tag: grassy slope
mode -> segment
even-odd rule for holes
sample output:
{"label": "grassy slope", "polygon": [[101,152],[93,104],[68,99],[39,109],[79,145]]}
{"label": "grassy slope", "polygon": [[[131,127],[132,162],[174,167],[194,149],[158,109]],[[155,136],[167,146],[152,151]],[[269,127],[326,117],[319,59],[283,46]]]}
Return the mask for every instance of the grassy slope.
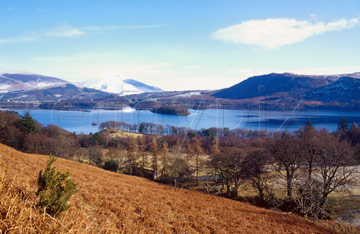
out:
{"label": "grassy slope", "polygon": [[118,137],[123,138],[132,137],[136,138],[137,137],[142,137],[143,135],[144,134],[129,132],[121,130],[107,129],[108,130],[103,130],[109,132],[109,136],[110,138],[113,137]]}
{"label": "grassy slope", "polygon": [[95,167],[61,159],[57,159],[56,166],[61,170],[71,172],[73,179],[79,183],[79,191],[72,199],[73,206],[59,219],[55,220],[35,210],[36,199],[34,195],[38,171],[45,167],[47,156],[21,153],[0,143],[0,230],[12,230],[16,233],[97,233],[101,232],[107,233],[247,233],[332,233],[329,229],[299,217],[259,208],[250,205],[227,199],[184,189],[179,189],[155,183],[142,178],[134,177],[105,171]]}

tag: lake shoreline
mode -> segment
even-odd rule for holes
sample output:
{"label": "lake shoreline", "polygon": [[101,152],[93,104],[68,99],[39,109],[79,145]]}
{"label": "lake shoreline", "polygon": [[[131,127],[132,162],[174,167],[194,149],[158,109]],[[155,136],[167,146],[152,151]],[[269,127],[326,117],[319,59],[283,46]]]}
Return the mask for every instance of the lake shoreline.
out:
{"label": "lake shoreline", "polygon": [[[254,111],[258,111],[260,108],[260,111],[295,111],[293,110],[302,111],[330,111],[353,112],[360,112],[360,108],[359,110],[350,108],[343,108],[341,107],[337,108],[331,107],[324,107],[322,108],[318,106],[313,108],[311,107],[306,107],[296,108],[298,107],[290,108],[271,108],[262,106],[254,108],[234,108],[233,106],[220,108],[216,106],[212,107],[207,108],[187,108],[187,110],[206,110],[210,109],[223,110],[232,110],[247,111],[249,110]],[[88,112],[94,110],[100,110],[117,111],[121,110],[125,108],[133,108],[139,111],[146,110],[152,111],[152,108],[134,108],[130,106],[123,106],[122,108],[114,107],[87,108],[75,108],[69,107],[67,108],[63,107],[57,108],[41,108],[39,104],[19,105],[2,105],[0,102],[0,110],[5,109],[22,109],[43,110],[47,110],[70,111],[81,111]],[[164,113],[157,113],[160,114],[166,114]],[[183,115],[178,115],[181,116]]]}
{"label": "lake shoreline", "polygon": [[226,128],[233,129],[241,129],[272,132],[279,131],[285,131],[294,132],[311,120],[314,126],[320,129],[326,129],[330,131],[336,131],[338,122],[345,116],[349,121],[349,128],[353,122],[360,124],[360,112],[355,111],[351,112],[326,110],[306,110],[284,111],[262,110],[238,110],[216,109],[199,110],[189,109],[190,115],[186,116],[153,113],[149,110],[138,110],[129,107],[119,110],[106,110],[102,109],[80,110],[54,110],[34,108],[5,108],[1,110],[17,111],[21,116],[25,111],[30,111],[31,115],[38,121],[45,126],[52,124],[63,128],[71,132],[83,133],[98,132],[99,130],[98,125],[107,121],[113,121],[139,125],[142,123],[152,123],[165,126],[183,127],[195,130],[214,128],[222,129]]}

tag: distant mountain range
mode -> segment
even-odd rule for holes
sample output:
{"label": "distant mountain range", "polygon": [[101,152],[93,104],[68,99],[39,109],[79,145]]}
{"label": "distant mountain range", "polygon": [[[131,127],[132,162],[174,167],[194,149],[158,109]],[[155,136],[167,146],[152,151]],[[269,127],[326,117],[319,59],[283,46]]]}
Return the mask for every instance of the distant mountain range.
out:
{"label": "distant mountain range", "polygon": [[360,72],[357,73],[321,76],[300,75],[289,73],[273,73],[265,75],[251,77],[231,87],[213,92],[211,96],[218,98],[225,99],[246,101],[248,103],[261,102],[269,107],[276,108],[276,105],[283,105],[284,108],[291,103],[302,102],[304,106],[325,107],[355,107],[360,110]]}
{"label": "distant mountain range", "polygon": [[277,74],[279,73],[272,73],[270,74],[251,77],[233,86],[214,93],[213,96],[220,98],[231,99],[247,99],[257,97],[263,97],[286,93],[291,96],[295,96],[303,94],[321,87],[333,84],[335,82],[343,78],[354,79],[360,78],[360,73],[357,73],[342,75],[316,76],[300,75],[289,73]]}
{"label": "distant mountain range", "polygon": [[0,101],[37,101],[41,102],[46,101],[56,101],[60,99],[90,99],[101,98],[112,95],[115,93],[119,95],[139,94],[146,92],[159,92],[163,91],[159,88],[148,85],[132,79],[117,79],[115,76],[107,79],[100,79],[96,81],[89,81],[78,84],[73,84],[65,80],[54,77],[47,76],[31,73],[0,73]]}
{"label": "distant mountain range", "polygon": [[0,74],[0,105],[5,106],[10,106],[14,103],[45,103],[48,109],[52,103],[57,103],[63,99],[62,107],[70,109],[75,106],[96,106],[109,109],[120,108],[127,105],[141,109],[150,109],[162,106],[179,106],[190,109],[220,108],[235,109],[258,109],[260,104],[263,108],[276,109],[309,108],[360,110],[360,71],[359,73],[320,76],[314,75],[300,75],[289,73],[274,73],[251,77],[233,86],[221,90],[209,91],[178,91],[166,92],[156,87],[145,84],[135,80],[122,78],[117,76],[107,77],[94,81],[90,81],[74,84],[58,78],[29,73],[6,73]]}
{"label": "distant mountain range", "polygon": [[42,89],[54,86],[64,85],[65,84],[69,84],[69,82],[58,78],[46,76],[30,73],[0,73],[0,93],[6,93],[16,91],[25,91],[38,89]]}

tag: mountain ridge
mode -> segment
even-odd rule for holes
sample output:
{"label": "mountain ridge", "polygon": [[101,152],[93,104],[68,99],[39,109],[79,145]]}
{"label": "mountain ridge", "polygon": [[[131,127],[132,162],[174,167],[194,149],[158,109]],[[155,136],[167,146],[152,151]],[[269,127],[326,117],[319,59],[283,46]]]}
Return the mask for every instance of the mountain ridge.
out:
{"label": "mountain ridge", "polygon": [[[0,100],[8,102],[10,101],[17,102],[28,102],[57,101],[60,99],[87,99],[102,98],[114,94],[121,96],[132,94],[138,94],[146,92],[162,92],[162,89],[131,79],[126,79],[120,80],[120,86],[116,83],[115,77],[108,78],[105,85],[103,80],[83,82],[79,84],[73,83],[56,77],[48,76],[27,72],[6,72],[4,73],[0,73]],[[121,92],[117,92],[116,88],[122,91]],[[107,90],[109,86],[111,89]]]}
{"label": "mountain ridge", "polygon": [[17,91],[25,91],[29,90],[45,88],[58,85],[69,84],[70,82],[64,80],[59,78],[31,73],[19,73],[13,72],[11,73],[0,73],[0,93],[7,93]]}
{"label": "mountain ridge", "polygon": [[310,91],[305,94],[304,98],[311,100],[315,100],[327,102],[349,102],[353,100],[360,100],[360,79],[349,76],[340,77],[340,78],[334,82],[328,85]]}
{"label": "mountain ridge", "polygon": [[331,84],[336,81],[342,77],[351,77],[356,79],[360,78],[360,72],[358,73],[347,74],[331,75],[302,75],[290,73],[273,73],[262,75],[250,77],[243,81],[228,88],[223,89],[218,91],[213,94],[213,96],[218,98],[233,99],[247,99],[257,97],[271,96],[277,93],[282,93],[284,92],[289,93],[290,96],[300,96],[307,92],[307,91]]}
{"label": "mountain ridge", "polygon": [[87,104],[82,106],[89,106],[88,102],[92,102],[91,106],[96,106],[107,109],[120,108],[124,106],[132,106],[141,109],[150,109],[161,106],[178,106],[190,109],[204,108],[249,109],[259,109],[260,105],[269,110],[290,110],[294,108],[311,109],[323,109],[360,110],[360,89],[359,84],[360,72],[348,74],[326,75],[302,75],[290,73],[273,73],[251,77],[228,88],[210,91],[175,91],[167,92],[155,87],[131,79],[127,79],[116,76],[109,76],[91,83],[76,86],[70,83],[65,83],[43,88],[27,89],[19,87],[17,91],[9,92],[1,92],[8,87],[17,85],[19,81],[15,81],[8,77],[0,76],[0,96],[1,106],[26,105],[30,102],[34,103],[55,102],[66,99],[62,106],[68,108],[69,104],[86,100]]}

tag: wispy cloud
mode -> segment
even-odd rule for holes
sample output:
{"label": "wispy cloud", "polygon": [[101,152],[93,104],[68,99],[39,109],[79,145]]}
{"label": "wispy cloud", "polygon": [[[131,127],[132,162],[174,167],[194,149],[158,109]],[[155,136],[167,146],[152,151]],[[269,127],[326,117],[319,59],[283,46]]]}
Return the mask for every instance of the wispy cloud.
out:
{"label": "wispy cloud", "polygon": [[194,64],[195,65],[188,65],[184,67],[187,69],[200,69],[204,67],[202,65],[198,65]]}
{"label": "wispy cloud", "polygon": [[300,42],[312,36],[321,34],[332,31],[338,31],[354,27],[360,24],[360,18],[342,19],[330,22],[326,22],[299,20],[288,18],[271,18],[263,20],[253,20],[245,21],[239,24],[220,29],[212,34],[210,35],[215,39],[235,43],[239,43],[271,49],[276,49],[282,46]]}
{"label": "wispy cloud", "polygon": [[102,26],[95,26],[77,27],[66,24],[62,24],[45,33],[45,35],[49,36],[68,37],[77,37],[85,35],[87,33],[91,32],[112,31],[120,30],[133,29],[140,29],[159,28],[164,26],[166,25],[124,25]]}
{"label": "wispy cloud", "polygon": [[83,27],[82,29],[85,31],[93,32],[96,31],[111,31],[116,30],[135,29],[139,29],[158,28],[163,27],[166,25],[157,24],[159,25],[123,25],[105,26],[91,26]]}
{"label": "wispy cloud", "polygon": [[85,32],[80,29],[69,25],[63,24],[56,27],[45,33],[45,35],[49,36],[66,37],[76,37],[81,36],[85,34]]}
{"label": "wispy cloud", "polygon": [[67,24],[59,24],[59,25],[47,31],[38,31],[32,32],[31,36],[27,36],[7,38],[0,38],[0,44],[20,43],[25,42],[34,41],[43,38],[44,36],[49,37],[60,37],[73,38],[80,37],[88,33],[94,32],[111,31],[131,29],[144,29],[159,28],[167,25],[119,25],[107,26],[95,26],[77,27]]}
{"label": "wispy cloud", "polygon": [[0,44],[7,44],[18,43],[31,41],[35,40],[35,38],[30,36],[26,37],[22,37],[6,38],[0,38]]}

